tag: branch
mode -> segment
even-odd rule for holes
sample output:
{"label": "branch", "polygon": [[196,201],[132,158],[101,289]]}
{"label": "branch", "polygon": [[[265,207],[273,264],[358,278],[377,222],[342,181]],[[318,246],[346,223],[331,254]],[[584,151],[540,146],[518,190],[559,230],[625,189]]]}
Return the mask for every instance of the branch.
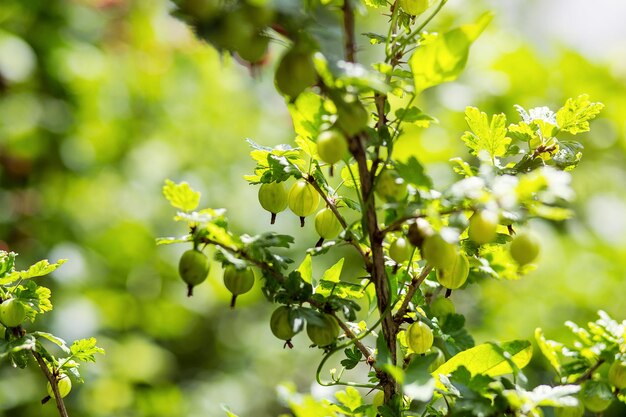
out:
{"label": "branch", "polygon": [[371,268],[371,261],[369,257],[365,252],[359,243],[353,239],[352,232],[348,230],[348,226],[346,221],[344,217],[340,214],[336,205],[327,195],[316,182],[313,176],[309,175],[306,175],[305,178],[308,183],[312,185],[315,190],[319,193],[324,200],[326,204],[331,210],[334,214],[340,223],[344,230],[348,233],[350,238],[344,240],[356,249],[362,257],[365,263],[367,271]]}
{"label": "branch", "polygon": [[344,38],[345,36],[344,43],[345,57],[346,61],[351,62],[356,62],[356,51],[355,28],[355,24],[354,11],[350,2],[353,0],[344,0],[342,8],[343,12]]}
{"label": "branch", "polygon": [[366,360],[369,362],[370,358],[372,355],[365,345],[363,345],[359,339],[342,320],[340,320],[336,313],[333,312],[329,314],[334,317],[337,321],[339,325],[349,339],[351,339],[356,347],[360,350]]}
{"label": "branch", "polygon": [[401,322],[402,324],[403,319],[407,312],[409,304],[415,293],[424,280],[425,280],[432,270],[434,268],[430,265],[426,265],[423,269],[419,276],[413,278],[409,286],[405,297],[401,305],[394,318],[398,326]]}
{"label": "branch", "polygon": [[58,411],[61,417],[69,417],[62,398],[59,392],[58,387],[57,381],[54,375],[50,371],[42,356],[38,352],[32,351],[32,354],[38,363],[44,375],[49,382],[52,388],[54,395]]}
{"label": "branch", "polygon": [[605,361],[604,359],[600,359],[595,365],[590,368],[583,374],[577,379],[574,382],[574,384],[580,384],[586,380],[591,378],[593,374]]}

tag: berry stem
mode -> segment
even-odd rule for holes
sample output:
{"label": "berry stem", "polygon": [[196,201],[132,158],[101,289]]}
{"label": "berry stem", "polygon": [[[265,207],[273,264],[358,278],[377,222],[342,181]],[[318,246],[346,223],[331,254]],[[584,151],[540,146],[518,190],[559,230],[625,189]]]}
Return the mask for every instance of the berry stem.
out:
{"label": "berry stem", "polygon": [[331,164],[329,167],[329,176],[332,177],[333,177],[334,171],[334,164]]}
{"label": "berry stem", "polygon": [[231,299],[230,306],[231,309],[234,309],[235,307],[237,296],[238,295],[233,295]]}
{"label": "berry stem", "polygon": [[321,247],[324,241],[324,239],[325,238],[321,237],[320,238],[317,242],[315,246],[316,247]]}
{"label": "berry stem", "polygon": [[187,289],[187,296],[189,297],[193,296],[193,290],[194,286],[190,284],[188,284]]}
{"label": "berry stem", "polygon": [[276,213],[271,213],[271,220],[270,222],[272,225],[275,224],[276,219],[277,215]]}
{"label": "berry stem", "polygon": [[300,227],[304,227],[305,223],[305,217],[300,217]]}

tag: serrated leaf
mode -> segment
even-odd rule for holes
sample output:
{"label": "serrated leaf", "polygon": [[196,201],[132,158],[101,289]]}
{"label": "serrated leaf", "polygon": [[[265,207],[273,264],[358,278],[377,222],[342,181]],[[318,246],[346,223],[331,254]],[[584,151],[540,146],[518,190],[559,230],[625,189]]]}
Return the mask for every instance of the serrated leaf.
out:
{"label": "serrated leaf", "polygon": [[535,331],[535,339],[542,353],[551,365],[560,376],[561,372],[561,364],[557,353],[563,349],[563,345],[554,341],[548,340],[545,337],[541,328],[537,328]]}
{"label": "serrated leaf", "polygon": [[589,121],[595,118],[604,108],[604,104],[597,102],[591,102],[588,95],[584,94],[574,99],[570,98],[562,108],[556,113],[556,121],[561,131],[565,131],[575,135],[579,133],[590,131]]}
{"label": "serrated leaf", "polygon": [[377,8],[386,6],[387,4],[386,0],[364,0],[364,3],[368,6],[373,8]]}
{"label": "serrated leaf", "polygon": [[157,245],[167,245],[171,244],[184,243],[192,241],[191,235],[187,235],[187,236],[179,238],[171,237],[156,238],[155,240]]}
{"label": "serrated leaf", "polygon": [[288,109],[291,115],[296,135],[302,138],[314,139],[319,134],[321,126],[324,121],[324,116],[328,113],[325,108],[324,101],[320,96],[311,92],[302,92],[293,104],[288,105]]}
{"label": "serrated leaf", "polygon": [[409,64],[413,74],[416,92],[420,92],[430,87],[456,79],[465,67],[468,58],[470,46],[483,31],[492,18],[492,14],[488,13],[481,16],[476,23],[465,25],[441,35],[432,37],[427,41],[421,44],[410,59]]}
{"label": "serrated leaf", "polygon": [[[443,374],[448,375],[461,366],[465,367],[472,375],[484,374],[491,377],[498,376],[514,372],[509,362],[510,360],[520,369],[524,367],[529,363],[532,356],[532,346],[530,342],[523,340],[514,340],[497,345],[498,349],[491,343],[485,343],[459,353],[434,371],[433,375]],[[505,358],[500,352],[501,349],[508,358]]]}
{"label": "serrated leaf", "polygon": [[182,182],[177,184],[170,180],[166,180],[163,189],[163,194],[173,207],[186,211],[191,211],[197,208],[200,200],[200,193],[193,190],[187,182]]}
{"label": "serrated leaf", "polygon": [[15,258],[17,254],[13,252],[7,252],[2,250],[0,253],[0,278],[13,271],[14,268]]}
{"label": "serrated leaf", "polygon": [[31,351],[35,349],[36,340],[34,336],[30,334],[28,334],[18,339],[14,339],[8,342],[6,340],[0,339],[0,358],[2,358],[10,354],[11,354],[26,350]]}
{"label": "serrated leaf", "polygon": [[104,355],[104,350],[96,346],[97,341],[93,337],[91,338],[78,340],[73,343],[70,348],[70,352],[73,358],[83,361],[88,362],[95,362],[95,354],[99,353]]}
{"label": "serrated leaf", "polygon": [[474,107],[468,107],[465,112],[467,124],[468,124],[472,132],[465,132],[462,139],[474,155],[480,156],[482,151],[486,151],[490,157],[491,162],[495,164],[495,158],[503,156],[506,152],[511,139],[507,137],[506,118],[505,114],[498,114],[493,116],[490,123],[487,114]]}
{"label": "serrated leaf", "polygon": [[336,399],[351,411],[353,411],[363,404],[363,400],[359,392],[355,388],[351,387],[347,387],[345,391],[340,391],[335,394]]}
{"label": "serrated leaf", "polygon": [[46,259],[40,261],[29,267],[29,269],[24,271],[14,271],[11,273],[0,279],[0,284],[3,285],[11,283],[20,280],[24,280],[38,277],[47,275],[54,271],[61,265],[67,261],[66,259],[61,259],[54,263],[50,264],[48,260]]}
{"label": "serrated leaf", "polygon": [[333,295],[340,298],[345,299],[349,298],[356,299],[362,298],[365,294],[363,293],[361,285],[344,282],[327,281],[322,279],[316,288],[315,293],[321,295],[326,296]]}
{"label": "serrated leaf", "polygon": [[413,106],[409,108],[403,108],[396,110],[395,114],[396,118],[404,123],[412,123],[419,127],[428,128],[432,122],[437,123],[437,119],[425,113],[418,107]]}
{"label": "serrated leaf", "polygon": [[427,175],[423,166],[413,155],[405,162],[400,162],[396,163],[396,171],[405,181],[418,187],[432,188],[432,179]]}

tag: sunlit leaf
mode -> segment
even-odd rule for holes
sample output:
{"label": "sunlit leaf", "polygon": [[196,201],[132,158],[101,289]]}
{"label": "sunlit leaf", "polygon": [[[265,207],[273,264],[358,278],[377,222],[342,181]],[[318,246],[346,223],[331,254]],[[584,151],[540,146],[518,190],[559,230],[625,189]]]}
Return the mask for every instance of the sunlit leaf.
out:
{"label": "sunlit leaf", "polygon": [[190,211],[196,209],[199,203],[200,197],[200,193],[193,190],[187,182],[182,182],[177,184],[170,180],[166,180],[163,189],[163,194],[173,207],[186,211]]}

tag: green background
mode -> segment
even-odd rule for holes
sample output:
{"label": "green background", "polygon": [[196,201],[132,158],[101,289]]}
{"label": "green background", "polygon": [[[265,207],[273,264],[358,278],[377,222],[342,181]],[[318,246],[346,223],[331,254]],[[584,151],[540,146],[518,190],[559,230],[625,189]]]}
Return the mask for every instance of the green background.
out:
{"label": "green background", "polygon": [[[272,68],[283,47],[273,45],[270,62],[252,78],[246,68],[196,39],[187,27],[167,15],[171,5],[159,0],[78,0],[74,1],[4,0],[0,5],[0,247],[20,253],[18,268],[42,258],[70,260],[45,283],[53,290],[54,311],[34,324],[69,340],[95,335],[107,354],[85,369],[86,385],[77,387],[66,400],[71,416],[222,416],[221,402],[243,416],[275,416],[285,410],[278,402],[275,386],[284,381],[293,382],[299,391],[332,397],[312,381],[319,352],[309,348],[304,336],[295,337],[296,350],[288,351],[269,332],[268,319],[272,306],[264,302],[259,288],[238,298],[238,308],[231,312],[218,265],[189,300],[175,269],[184,247],[156,247],[154,238],[185,233],[172,220],[174,213],[160,193],[165,178],[188,182],[203,194],[201,205],[226,208],[235,232],[255,234],[268,229],[269,217],[256,203],[256,190],[241,178],[253,169],[245,137],[266,145],[291,142],[293,134],[285,104],[272,86]],[[531,338],[535,327],[542,327],[549,338],[568,340],[563,321],[587,322],[600,308],[622,321],[626,307],[626,168],[625,159],[626,141],[626,61],[619,47],[619,21],[599,19],[597,15],[619,16],[618,2],[599,2],[592,11],[583,2],[527,2],[510,0],[499,5],[495,21],[475,45],[466,71],[459,81],[426,91],[417,104],[441,122],[428,129],[408,128],[397,147],[399,159],[415,155],[428,166],[439,185],[454,179],[448,160],[464,151],[460,137],[466,128],[462,111],[469,104],[488,112],[503,112],[515,120],[514,103],[526,108],[547,105],[556,110],[566,98],[585,93],[607,105],[605,111],[582,140],[585,146],[583,162],[573,174],[576,218],[558,225],[533,224],[545,244],[538,270],[517,282],[485,282],[453,297],[459,311],[466,314],[477,341]],[[40,406],[46,384],[38,372],[16,370],[0,362],[0,416],[55,416],[54,405]],[[451,1],[448,13],[438,20],[440,29],[471,20],[492,6],[487,2]],[[311,246],[316,238],[310,226],[301,234],[296,217],[283,213],[273,230],[297,235],[296,250]],[[531,373],[531,382],[550,382],[552,377],[537,354]],[[383,30],[386,22],[372,14],[361,18],[359,32]],[[360,57],[373,62],[380,53],[362,37]],[[605,416],[624,415],[617,404]]]}

